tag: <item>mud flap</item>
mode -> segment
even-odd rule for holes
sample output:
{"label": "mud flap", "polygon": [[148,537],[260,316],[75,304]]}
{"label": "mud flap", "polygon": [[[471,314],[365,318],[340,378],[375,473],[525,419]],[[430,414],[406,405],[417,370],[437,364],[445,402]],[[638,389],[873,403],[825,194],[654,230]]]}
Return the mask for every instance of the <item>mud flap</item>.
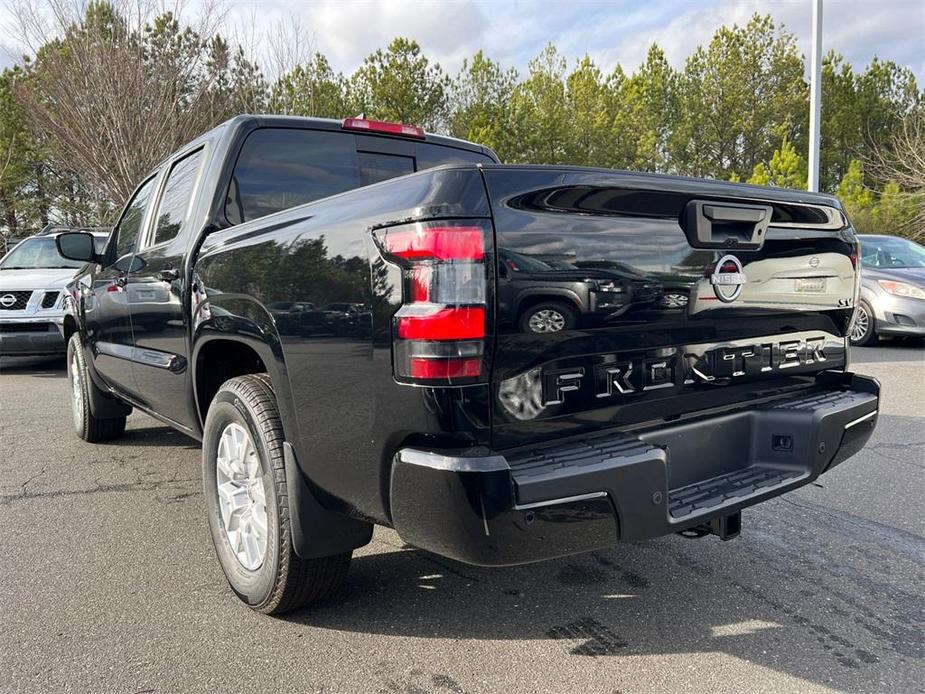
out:
{"label": "mud flap", "polygon": [[312,493],[298,465],[294,451],[288,442],[283,443],[289,504],[292,541],[294,550],[299,557],[306,559],[317,558],[344,553],[365,545],[370,542],[373,530],[372,524],[345,516],[323,508]]}

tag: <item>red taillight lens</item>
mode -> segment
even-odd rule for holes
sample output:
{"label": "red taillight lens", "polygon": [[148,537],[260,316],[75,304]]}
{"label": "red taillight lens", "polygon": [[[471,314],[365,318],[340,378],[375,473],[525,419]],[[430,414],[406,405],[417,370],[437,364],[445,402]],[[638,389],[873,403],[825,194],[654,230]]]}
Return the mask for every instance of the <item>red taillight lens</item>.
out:
{"label": "red taillight lens", "polygon": [[395,376],[401,380],[421,381],[436,385],[460,380],[468,382],[483,375],[484,340],[487,328],[487,288],[486,246],[491,238],[490,226],[476,222],[426,222],[377,230],[373,236],[384,259],[401,267],[403,279],[402,306],[395,314],[394,345]]}
{"label": "red taillight lens", "polygon": [[436,307],[435,311],[421,314],[404,315],[398,314],[398,336],[404,339],[451,340],[485,338],[485,307]]}
{"label": "red taillight lens", "polygon": [[410,362],[410,377],[417,379],[446,379],[478,377],[481,373],[482,358],[456,358],[436,360],[434,359],[412,358]]}
{"label": "red taillight lens", "polygon": [[414,227],[387,231],[383,238],[384,248],[393,256],[409,261],[432,259],[461,261],[466,260],[479,261],[484,259],[484,242],[482,228],[467,226],[452,227],[430,226],[419,224]]}
{"label": "red taillight lens", "polygon": [[426,135],[425,131],[421,128],[417,126],[359,118],[347,118],[342,121],[342,129],[384,133],[395,135],[424,139]]}

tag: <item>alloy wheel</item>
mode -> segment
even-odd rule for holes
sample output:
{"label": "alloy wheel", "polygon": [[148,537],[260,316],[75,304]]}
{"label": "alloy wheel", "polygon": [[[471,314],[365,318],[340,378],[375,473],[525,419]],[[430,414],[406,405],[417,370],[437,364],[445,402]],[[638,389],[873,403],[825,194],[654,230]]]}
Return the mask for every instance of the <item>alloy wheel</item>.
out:
{"label": "alloy wheel", "polygon": [[552,309],[542,309],[531,315],[528,321],[528,325],[531,331],[535,333],[546,333],[559,332],[565,327],[566,321],[565,317],[559,311]]}
{"label": "alloy wheel", "polygon": [[662,307],[672,309],[683,308],[687,306],[689,302],[689,298],[686,294],[678,293],[665,293],[659,303]]}
{"label": "alloy wheel", "polygon": [[850,338],[853,343],[859,343],[863,341],[867,335],[871,327],[871,318],[866,308],[861,303],[858,307],[851,333]]}
{"label": "alloy wheel", "polygon": [[75,352],[71,358],[69,373],[71,383],[72,403],[72,414],[75,426],[79,431],[83,425],[84,411],[84,399],[80,381],[81,375],[78,358]]}
{"label": "alloy wheel", "polygon": [[233,422],[227,425],[221,433],[216,459],[216,476],[217,492],[223,530],[236,557],[243,567],[249,570],[256,570],[264,563],[268,542],[266,494],[260,461],[250,435],[242,425]]}

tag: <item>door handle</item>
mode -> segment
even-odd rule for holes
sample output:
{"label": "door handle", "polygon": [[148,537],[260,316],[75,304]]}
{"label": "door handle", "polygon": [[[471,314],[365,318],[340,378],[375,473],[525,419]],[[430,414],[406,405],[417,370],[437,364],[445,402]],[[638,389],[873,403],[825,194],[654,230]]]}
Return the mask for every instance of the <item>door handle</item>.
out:
{"label": "door handle", "polygon": [[178,279],[180,274],[178,269],[173,268],[162,270],[156,273],[156,278],[161,281],[172,282]]}
{"label": "door handle", "polygon": [[757,205],[728,202],[719,202],[692,200],[686,206],[681,219],[681,225],[686,234],[691,247],[701,249],[758,250],[763,246],[765,232],[772,219],[773,209],[770,205]]}

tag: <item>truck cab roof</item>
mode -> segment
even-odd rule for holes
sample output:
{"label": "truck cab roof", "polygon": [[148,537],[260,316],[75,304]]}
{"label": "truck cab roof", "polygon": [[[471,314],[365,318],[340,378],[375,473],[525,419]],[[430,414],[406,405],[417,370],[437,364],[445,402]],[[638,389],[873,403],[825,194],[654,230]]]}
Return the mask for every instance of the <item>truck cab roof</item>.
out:
{"label": "truck cab roof", "polygon": [[[345,130],[345,121],[335,119],[284,115],[260,114],[241,114],[230,119],[209,130],[183,147],[184,150],[193,148],[204,141],[218,137],[233,137],[237,133],[265,127],[282,128],[297,128],[318,130],[341,131]],[[490,148],[465,140],[444,135],[425,133],[423,139],[416,140],[435,145],[460,149],[483,154],[500,163],[498,156]],[[353,130],[361,135],[386,139],[415,141],[415,139],[397,134],[373,130],[361,131]],[[176,156],[176,151],[160,163],[158,167]]]}

